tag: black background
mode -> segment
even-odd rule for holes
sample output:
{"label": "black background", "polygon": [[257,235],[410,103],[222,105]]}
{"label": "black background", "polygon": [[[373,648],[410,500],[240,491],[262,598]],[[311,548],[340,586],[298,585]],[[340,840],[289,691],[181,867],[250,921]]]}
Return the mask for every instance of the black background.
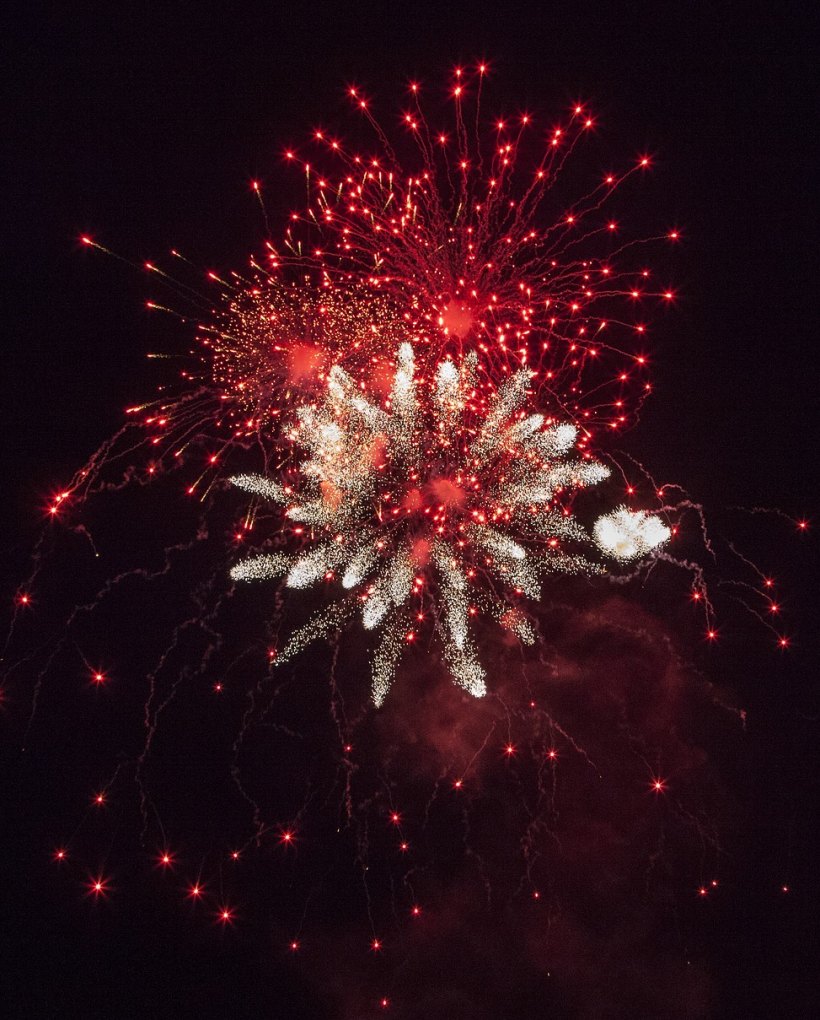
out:
{"label": "black background", "polygon": [[[298,182],[282,168],[281,151],[321,122],[345,122],[344,84],[355,80],[377,97],[388,121],[410,76],[441,88],[454,64],[487,58],[493,69],[491,94],[500,108],[557,111],[581,96],[600,114],[601,158],[652,152],[657,166],[639,201],[665,226],[679,226],[685,239],[669,269],[681,301],[654,326],[655,395],[626,445],[667,480],[677,480],[718,515],[731,505],[775,506],[791,517],[811,516],[816,506],[817,117],[815,51],[808,5],[634,3],[566,4],[208,4],[21,5],[6,11],[4,28],[3,337],[4,536],[11,555],[5,598],[12,601],[45,497],[120,423],[121,408],[150,391],[157,377],[143,355],[166,341],[169,326],[144,311],[145,277],[80,247],[81,232],[138,261],[177,246],[203,265],[222,270],[244,263],[263,232],[248,181],[263,180],[272,216],[282,216],[300,197]],[[231,942],[187,927],[175,932],[136,891],[101,919],[50,872],[49,775],[71,765],[43,756],[33,763],[12,747],[6,751],[8,805],[2,824],[11,845],[2,987],[12,1016],[319,1016],[292,974],[257,959],[252,931]],[[739,851],[738,882],[713,934],[711,967],[721,991],[714,1015],[816,1016],[811,969],[816,957],[811,811],[818,790],[811,738],[816,660],[815,543],[784,520],[760,517],[751,553],[783,581],[795,643],[786,666],[765,637],[751,650],[728,638],[713,667],[738,688],[750,716],[751,768],[741,794],[757,820]],[[789,902],[777,894],[788,880]]]}

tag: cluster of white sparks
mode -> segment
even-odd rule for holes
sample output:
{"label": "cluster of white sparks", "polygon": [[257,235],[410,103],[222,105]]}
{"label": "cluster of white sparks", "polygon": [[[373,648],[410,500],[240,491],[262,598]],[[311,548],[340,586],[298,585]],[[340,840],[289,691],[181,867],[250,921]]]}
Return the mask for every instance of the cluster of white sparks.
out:
{"label": "cluster of white sparks", "polygon": [[591,536],[563,504],[568,493],[607,479],[610,469],[587,456],[574,456],[577,427],[524,411],[530,384],[529,370],[519,370],[487,401],[476,386],[477,357],[470,353],[458,365],[449,358],[440,363],[431,381],[417,377],[412,344],[402,343],[389,397],[376,404],[339,365],[330,369],[323,403],[299,408],[291,437],[305,451],[299,491],[259,474],[232,477],[235,486],[284,508],[284,517],[308,537],[299,553],[264,553],[238,563],[230,573],[234,581],[284,579],[285,588],[304,589],[326,582],[341,582],[342,593],[291,635],[277,659],[282,663],[359,612],[364,629],[380,635],[373,659],[372,695],[380,706],[391,686],[402,651],[414,638],[416,621],[432,618],[453,681],[476,698],[486,693],[485,676],[469,624],[481,607],[525,643],[534,643],[536,632],[519,605],[524,596],[538,600],[546,573],[601,573],[606,567],[578,551],[586,546],[625,563],[644,555],[668,540],[670,532],[657,517],[621,508],[597,520]]}

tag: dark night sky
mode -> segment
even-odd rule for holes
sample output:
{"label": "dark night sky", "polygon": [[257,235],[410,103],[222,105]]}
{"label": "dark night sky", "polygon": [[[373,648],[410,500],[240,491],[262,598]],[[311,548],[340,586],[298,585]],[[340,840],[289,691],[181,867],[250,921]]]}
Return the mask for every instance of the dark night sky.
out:
{"label": "dark night sky", "polygon": [[[738,807],[728,898],[698,935],[715,994],[706,1016],[817,1016],[810,975],[816,848],[809,815],[817,790],[816,751],[816,544],[776,517],[737,521],[725,509],[735,505],[777,507],[792,518],[816,515],[817,356],[816,351],[817,207],[816,52],[807,4],[634,2],[589,4],[237,4],[21,5],[4,13],[2,205],[5,495],[4,547],[10,551],[3,598],[13,599],[44,493],[69,475],[120,424],[121,408],[151,392],[159,377],[144,352],[181,342],[181,334],[143,308],[150,289],[142,275],[78,246],[80,232],[137,261],[177,247],[218,271],[243,264],[263,235],[248,180],[263,180],[272,216],[282,215],[300,196],[299,183],[282,168],[281,151],[320,122],[345,123],[344,84],[356,80],[393,110],[406,78],[442,83],[454,63],[489,57],[497,105],[555,112],[579,96],[591,102],[603,121],[595,156],[625,161],[641,150],[657,155],[657,169],[638,197],[642,216],[681,226],[686,240],[667,269],[682,300],[654,324],[655,396],[623,445],[667,480],[679,481],[745,549],[782,580],[796,641],[790,664],[777,658],[767,637],[742,627],[705,666],[750,714],[745,770],[725,767]],[[13,740],[4,747],[4,828],[11,845],[2,988],[12,1017],[362,1016],[318,1004],[312,981],[264,959],[265,911],[233,940],[171,917],[138,876],[109,911],[95,911],[56,879],[47,858],[54,841],[54,776],[84,770],[71,758],[72,743],[22,756]],[[629,1016],[613,1006],[598,1013],[557,1002],[549,1015]],[[786,877],[795,889],[788,905],[774,895]],[[261,865],[254,879],[267,890],[270,876]]]}

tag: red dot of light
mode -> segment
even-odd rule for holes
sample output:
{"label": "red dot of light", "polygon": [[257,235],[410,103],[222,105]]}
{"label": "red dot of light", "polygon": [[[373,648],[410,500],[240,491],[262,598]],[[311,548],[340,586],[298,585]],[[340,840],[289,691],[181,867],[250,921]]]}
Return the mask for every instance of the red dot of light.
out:
{"label": "red dot of light", "polygon": [[98,876],[90,881],[88,885],[89,892],[96,898],[104,896],[108,890],[108,884],[106,879],[102,876]]}
{"label": "red dot of light", "polygon": [[382,946],[381,942],[377,939],[373,939],[371,943],[371,951],[377,952],[381,950]]}

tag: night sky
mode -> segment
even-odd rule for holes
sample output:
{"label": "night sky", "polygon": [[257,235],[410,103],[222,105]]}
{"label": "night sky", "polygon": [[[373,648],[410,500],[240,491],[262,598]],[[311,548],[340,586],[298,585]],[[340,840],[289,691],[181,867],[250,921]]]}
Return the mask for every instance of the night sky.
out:
{"label": "night sky", "polygon": [[[171,813],[177,871],[160,876],[150,857],[159,844],[154,830],[144,846],[133,769],[154,634],[170,631],[207,565],[226,561],[217,537],[151,592],[134,587],[82,626],[47,678],[27,737],[32,688],[42,635],[59,627],[59,613],[129,564],[161,569],[163,547],[198,523],[169,493],[88,507],[87,524],[104,553],[92,571],[83,538],[51,541],[40,590],[2,665],[14,665],[2,708],[2,890],[0,1010],[7,1017],[227,1017],[360,1018],[382,1015],[381,996],[401,1018],[816,1016],[817,924],[817,544],[793,522],[818,523],[815,444],[818,431],[816,54],[805,4],[625,4],[248,4],[218,8],[195,4],[21,5],[3,15],[3,430],[5,451],[3,599],[9,607],[27,574],[49,497],[122,422],[122,409],[152,395],[170,364],[144,355],[191,348],[187,326],[145,311],[145,299],[165,296],[141,272],[80,245],[82,233],[138,264],[177,247],[201,267],[223,272],[244,265],[265,235],[249,181],[261,180],[274,230],[303,196],[300,177],[283,166],[282,151],[320,124],[350,124],[343,86],[356,81],[375,96],[388,123],[411,76],[442,90],[453,66],[487,58],[492,68],[487,111],[529,108],[550,118],[581,97],[597,111],[598,137],[567,174],[652,153],[654,171],[636,193],[636,232],[680,227],[684,243],[650,261],[675,285],[678,301],[652,322],[653,396],[620,447],[702,503],[729,565],[728,541],[778,581],[788,653],[722,587],[719,642],[706,648],[701,620],[685,608],[686,578],[671,575],[633,597],[576,589],[544,611],[558,658],[579,684],[538,687],[584,743],[613,765],[609,798],[574,764],[562,780],[561,866],[542,874],[544,914],[519,903],[520,792],[500,766],[486,769],[471,821],[484,872],[466,865],[456,811],[433,820],[422,892],[427,929],[409,933],[404,892],[392,886],[390,826],[369,832],[376,927],[386,935],[384,956],[370,952],[365,897],[348,847],[334,850],[333,812],[310,797],[296,859],[275,845],[249,852],[238,877],[215,859],[253,831],[230,780],[230,746],[244,703],[183,694],[168,713],[147,778]],[[321,750],[334,735],[320,690],[328,656],[309,655],[296,693],[242,751],[251,786],[271,819],[298,813],[307,788],[326,792],[332,771]],[[392,711],[361,726],[362,768],[409,792],[402,810],[419,817],[426,806],[413,798],[431,761],[476,737],[461,701],[418,660],[416,693],[398,693]],[[661,748],[673,794],[700,822],[659,821],[629,784],[643,781],[635,746]],[[236,924],[223,927],[186,899],[185,887],[199,875],[236,905]],[[259,641],[265,610],[243,602],[225,644]],[[120,676],[119,689],[89,692],[77,648]],[[89,796],[122,762],[108,818],[87,818]],[[306,735],[286,764],[274,748],[277,721]],[[355,701],[363,668],[353,648],[338,675]],[[111,879],[110,895],[95,902],[82,883],[101,868]],[[51,853],[77,830],[75,861],[56,866]],[[182,643],[173,667],[180,676],[203,649]],[[721,852],[704,847],[703,824],[719,833]],[[287,947],[305,911],[298,961]],[[504,698],[516,698],[514,675],[501,669]],[[640,646],[623,633],[627,619],[646,635]],[[781,514],[745,514],[736,508],[776,508]],[[715,878],[703,903],[696,889]]]}

